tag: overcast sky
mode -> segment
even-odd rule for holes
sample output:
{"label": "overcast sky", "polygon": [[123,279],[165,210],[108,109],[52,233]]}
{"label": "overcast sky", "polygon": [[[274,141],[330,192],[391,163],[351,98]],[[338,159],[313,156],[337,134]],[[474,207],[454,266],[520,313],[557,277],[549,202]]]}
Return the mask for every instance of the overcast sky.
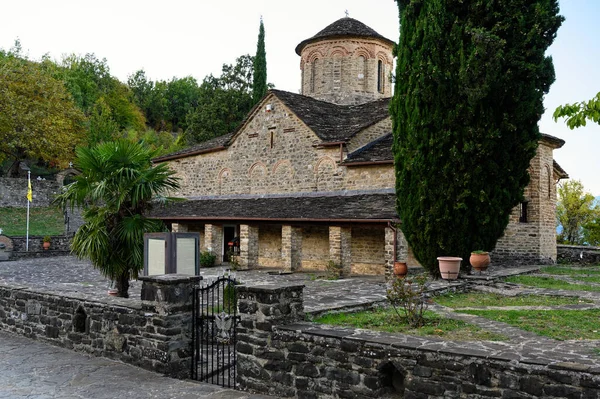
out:
{"label": "overcast sky", "polygon": [[[397,42],[399,27],[397,4],[391,0],[305,0],[301,1],[231,0],[220,1],[186,0],[157,1],[153,0],[105,0],[101,2],[85,0],[16,0],[2,2],[0,8],[3,18],[0,28],[0,48],[9,49],[18,37],[26,54],[34,60],[47,53],[54,59],[60,59],[63,54],[95,53],[98,58],[106,58],[112,74],[123,81],[136,70],[144,69],[151,80],[193,76],[200,82],[208,73],[219,75],[223,63],[233,63],[238,55],[255,53],[259,22],[261,15],[265,23],[268,78],[279,89],[298,92],[300,85],[299,57],[293,52],[296,45],[338,19],[344,17],[347,9],[350,16],[363,22],[384,36]],[[546,111],[540,123],[541,131],[567,140],[565,146],[555,152],[555,159],[573,178],[582,180],[584,186],[596,196],[600,195],[600,126],[592,125],[571,132],[561,121],[555,124],[550,115],[559,104],[590,99],[600,90],[600,0],[561,0],[561,13],[566,19],[550,52],[554,59],[557,79],[545,100]]]}

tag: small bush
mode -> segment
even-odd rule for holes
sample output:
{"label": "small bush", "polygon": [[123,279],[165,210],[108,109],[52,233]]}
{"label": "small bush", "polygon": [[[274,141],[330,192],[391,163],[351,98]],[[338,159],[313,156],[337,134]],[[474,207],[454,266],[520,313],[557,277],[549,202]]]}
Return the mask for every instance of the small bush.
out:
{"label": "small bush", "polygon": [[387,298],[390,304],[398,316],[406,319],[410,326],[417,328],[424,324],[424,313],[427,309],[428,305],[423,295],[426,287],[427,279],[427,275],[420,275],[413,277],[395,278],[388,283],[387,294]]}
{"label": "small bush", "polygon": [[327,278],[335,280],[341,277],[342,271],[343,269],[341,264],[338,264],[331,260],[326,265]]}
{"label": "small bush", "polygon": [[216,262],[216,254],[215,256],[212,252],[206,251],[204,251],[200,253],[200,267],[204,267],[205,268],[210,267],[214,267]]}

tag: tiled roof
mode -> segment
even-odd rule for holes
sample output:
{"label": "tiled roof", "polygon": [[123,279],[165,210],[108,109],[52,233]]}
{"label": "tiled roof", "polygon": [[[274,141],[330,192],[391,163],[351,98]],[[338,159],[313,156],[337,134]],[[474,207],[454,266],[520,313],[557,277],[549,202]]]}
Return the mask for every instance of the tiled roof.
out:
{"label": "tiled roof", "polygon": [[219,148],[228,146],[230,140],[233,136],[233,133],[229,133],[222,136],[216,137],[212,139],[187,148],[183,149],[179,151],[162,156],[153,159],[154,162],[162,162],[167,160],[174,159],[197,154],[210,151]]}
{"label": "tiled roof", "polygon": [[348,140],[363,129],[389,117],[389,98],[382,99],[359,105],[339,105],[315,99],[311,97],[284,91],[271,90],[283,103],[325,142],[340,142]]}
{"label": "tiled roof", "polygon": [[385,193],[383,194],[371,194],[328,196],[319,196],[315,197],[307,196],[239,198],[220,199],[216,198],[182,201],[155,208],[148,216],[165,220],[283,220],[299,222],[306,221],[369,221],[378,222],[398,219],[395,209],[395,194]]}
{"label": "tiled roof", "polygon": [[565,179],[569,178],[569,176],[567,172],[555,161],[557,160],[553,160],[553,168],[554,170],[558,175],[561,179]]}
{"label": "tiled roof", "polygon": [[349,154],[343,163],[347,164],[369,162],[374,162],[393,161],[392,147],[393,139],[392,133],[389,133],[373,141]]}
{"label": "tiled roof", "polygon": [[298,44],[295,50],[298,55],[300,55],[303,48],[308,44],[316,41],[333,38],[342,37],[360,37],[380,39],[387,42],[392,45],[396,44],[392,40],[388,39],[381,35],[371,28],[359,21],[349,17],[345,17],[334,22],[322,30],[312,37],[305,40]]}

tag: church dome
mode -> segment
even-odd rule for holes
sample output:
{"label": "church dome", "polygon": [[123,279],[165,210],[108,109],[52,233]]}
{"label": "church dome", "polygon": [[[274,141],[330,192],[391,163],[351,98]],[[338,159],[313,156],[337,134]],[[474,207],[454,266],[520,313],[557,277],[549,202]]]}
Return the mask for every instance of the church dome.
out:
{"label": "church dome", "polygon": [[382,40],[393,46],[394,46],[395,42],[384,37],[374,30],[358,20],[348,17],[344,17],[334,22],[310,38],[304,40],[296,46],[295,51],[299,56],[306,45],[322,40],[347,37],[362,38],[373,38]]}
{"label": "church dome", "polygon": [[393,50],[395,43],[356,19],[345,17],[334,22],[313,36],[299,43],[294,51],[301,56],[301,94],[320,100],[341,105],[357,105],[392,96],[391,76],[393,69]]}

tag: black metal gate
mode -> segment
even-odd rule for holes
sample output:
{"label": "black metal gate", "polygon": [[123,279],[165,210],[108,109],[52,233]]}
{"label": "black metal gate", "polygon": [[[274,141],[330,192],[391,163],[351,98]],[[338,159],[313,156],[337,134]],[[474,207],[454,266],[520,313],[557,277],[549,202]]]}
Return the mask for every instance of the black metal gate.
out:
{"label": "black metal gate", "polygon": [[236,281],[233,276],[220,276],[214,281],[203,282],[200,286],[195,287],[193,302],[193,347],[191,375],[193,379],[226,387],[236,387],[236,328],[239,317],[237,313],[237,304]]}

